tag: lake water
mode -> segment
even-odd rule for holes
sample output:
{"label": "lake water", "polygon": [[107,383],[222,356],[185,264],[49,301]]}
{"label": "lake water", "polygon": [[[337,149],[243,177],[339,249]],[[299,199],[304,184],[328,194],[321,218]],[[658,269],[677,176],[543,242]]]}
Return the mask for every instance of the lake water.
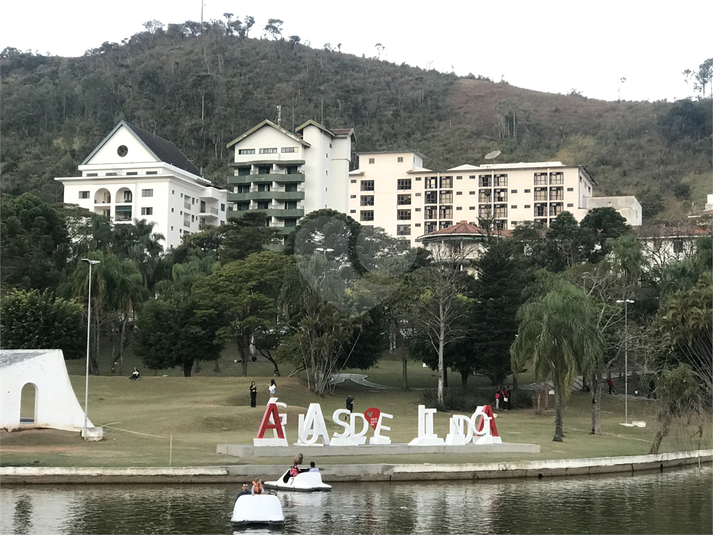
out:
{"label": "lake water", "polygon": [[[713,533],[713,469],[710,464],[702,467],[633,475],[442,483],[336,483],[330,493],[278,493],[284,507],[286,525],[278,531],[287,534],[439,534],[496,533],[709,534]],[[6,486],[0,489],[0,532],[4,535],[64,534],[69,535],[133,534],[232,534],[230,516],[238,485],[122,485]],[[245,529],[246,533],[275,533],[274,529]]]}

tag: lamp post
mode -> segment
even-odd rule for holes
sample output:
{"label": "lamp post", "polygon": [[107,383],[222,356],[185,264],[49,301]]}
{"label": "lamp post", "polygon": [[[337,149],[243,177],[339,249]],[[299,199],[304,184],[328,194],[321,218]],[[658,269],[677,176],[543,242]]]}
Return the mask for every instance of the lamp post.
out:
{"label": "lamp post", "polygon": [[83,438],[87,441],[87,428],[88,414],[87,410],[88,406],[88,389],[89,369],[90,347],[90,332],[91,310],[91,297],[92,275],[92,266],[100,263],[100,261],[83,258],[82,261],[86,261],[89,265],[88,288],[88,305],[87,314],[88,318],[87,325],[87,337],[86,360],[85,389],[84,417]]}
{"label": "lamp post", "polygon": [[628,304],[633,304],[635,301],[628,299],[615,301],[619,304],[623,303],[625,310],[625,423],[628,427]]}

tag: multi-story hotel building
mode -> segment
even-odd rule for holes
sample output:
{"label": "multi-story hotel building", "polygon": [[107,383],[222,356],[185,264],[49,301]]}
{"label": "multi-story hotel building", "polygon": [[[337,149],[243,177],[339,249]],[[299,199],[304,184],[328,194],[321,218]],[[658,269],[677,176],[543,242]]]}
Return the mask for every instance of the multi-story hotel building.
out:
{"label": "multi-story hotel building", "polygon": [[[486,165],[479,166],[463,165],[440,173],[423,168],[423,156],[416,152],[359,153],[359,168],[350,173],[349,196],[349,214],[362,224],[382,227],[391,235],[410,240],[413,247],[418,237],[448,227],[459,221],[468,221],[476,225],[484,219],[492,220],[496,229],[511,230],[523,221],[534,221],[546,226],[563,211],[569,211],[579,221],[587,213],[596,183],[582,166],[564,166],[561,162],[542,162]],[[641,225],[641,210],[633,196],[633,202],[638,208],[638,219],[630,217],[629,224]]]}
{"label": "multi-story hotel building", "polygon": [[226,191],[213,187],[210,181],[204,178],[194,164],[172,143],[125,121],[121,121],[92,152],[78,168],[83,176],[54,178],[64,185],[64,203],[75,204],[92,212],[106,216],[116,225],[144,219],[155,224],[154,231],[165,236],[162,244],[165,250],[179,245],[184,237],[209,225],[218,225],[226,221]]}
{"label": "multi-story hotel building", "polygon": [[351,156],[351,143],[354,137],[353,129],[328,129],[312,120],[300,125],[294,134],[269,121],[265,120],[229,143],[228,148],[234,149],[234,161],[230,164],[232,171],[227,180],[229,210],[233,213],[249,210],[261,210],[269,217],[269,226],[279,228],[285,236],[292,231],[300,218],[312,211],[328,207],[346,213],[348,209],[348,179]]}

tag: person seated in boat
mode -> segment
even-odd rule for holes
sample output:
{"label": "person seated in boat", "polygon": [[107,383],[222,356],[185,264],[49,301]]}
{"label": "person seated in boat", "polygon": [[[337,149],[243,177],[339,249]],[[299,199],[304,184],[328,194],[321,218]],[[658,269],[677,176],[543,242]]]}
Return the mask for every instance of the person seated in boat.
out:
{"label": "person seated in boat", "polygon": [[257,481],[253,481],[252,493],[253,495],[257,495],[262,494],[263,486],[261,479],[257,479]]}
{"label": "person seated in boat", "polygon": [[248,483],[243,483],[241,492],[238,493],[236,499],[241,497],[242,496],[251,494],[250,490],[249,485]]}
{"label": "person seated in boat", "polygon": [[319,468],[317,468],[314,461],[310,462],[310,467],[309,472],[319,472]]}

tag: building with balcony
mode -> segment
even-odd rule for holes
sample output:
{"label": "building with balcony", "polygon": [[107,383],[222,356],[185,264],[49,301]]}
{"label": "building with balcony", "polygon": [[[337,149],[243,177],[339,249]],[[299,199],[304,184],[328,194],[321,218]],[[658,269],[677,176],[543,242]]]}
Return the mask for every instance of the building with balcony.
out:
{"label": "building with balcony", "polygon": [[279,228],[285,236],[293,230],[300,218],[312,211],[324,208],[329,208],[346,213],[348,208],[348,195],[347,190],[352,141],[354,137],[353,129],[328,129],[312,120],[300,125],[293,134],[270,121],[265,120],[229,143],[227,147],[234,151],[234,161],[230,163],[231,171],[228,177],[228,211],[233,214],[248,210],[261,210],[267,215],[269,226]]}
{"label": "building with balcony", "polygon": [[[467,221],[476,226],[484,219],[491,220],[495,230],[511,230],[524,221],[534,221],[546,227],[563,211],[569,211],[579,222],[593,206],[613,205],[633,225],[641,225],[641,209],[634,197],[618,198],[597,198],[599,203],[591,203],[596,183],[583,166],[566,166],[560,162],[542,162],[459,166],[440,173],[423,168],[423,156],[416,152],[359,153],[359,168],[350,173],[349,188],[349,214],[362,224],[382,227],[390,235],[410,240],[412,246],[417,245],[416,238],[451,226],[458,221]],[[608,202],[604,199],[620,199],[616,202]]]}
{"label": "building with balcony", "polygon": [[203,177],[194,164],[172,143],[122,120],[78,167],[83,176],[54,178],[64,185],[64,203],[76,205],[109,218],[115,225],[144,219],[155,224],[154,232],[162,234],[164,251],[180,244],[184,236],[198,231],[207,225],[219,225],[226,221],[226,191],[212,186],[211,182]]}

